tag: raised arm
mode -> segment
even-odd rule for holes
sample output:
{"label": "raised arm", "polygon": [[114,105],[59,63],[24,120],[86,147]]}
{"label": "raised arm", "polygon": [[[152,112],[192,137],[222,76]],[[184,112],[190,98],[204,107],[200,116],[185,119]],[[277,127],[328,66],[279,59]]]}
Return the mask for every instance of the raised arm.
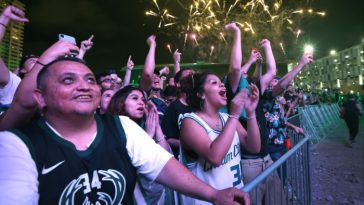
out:
{"label": "raised arm", "polygon": [[180,65],[181,53],[177,50],[179,49],[176,49],[173,55],[174,63],[174,71],[173,75],[175,75],[180,69]]}
{"label": "raised arm", "polygon": [[149,45],[149,49],[145,62],[143,72],[141,78],[141,82],[140,86],[143,91],[148,92],[151,88],[153,80],[153,75],[155,67],[155,58],[156,42],[156,38],[154,34],[147,39],[147,44]]}
{"label": "raised arm", "polygon": [[260,43],[261,47],[263,47],[265,53],[267,68],[267,70],[265,74],[261,76],[260,82],[261,84],[261,93],[264,93],[265,90],[268,86],[271,80],[275,77],[277,72],[275,59],[272,50],[271,45],[269,40],[265,39],[263,39]]}
{"label": "raised arm", "polygon": [[87,51],[91,49],[93,45],[93,41],[92,40],[94,36],[95,35],[91,35],[89,39],[82,41],[80,47],[79,52],[77,56],[78,58],[83,59],[84,56]]}
{"label": "raised arm", "polygon": [[230,62],[229,66],[228,79],[232,89],[233,93],[235,93],[238,87],[238,84],[240,79],[241,71],[242,58],[241,39],[241,33],[239,28],[235,23],[231,23],[226,25],[225,24],[225,29],[233,32],[233,43],[231,51]]}
{"label": "raised arm", "polygon": [[45,51],[39,58],[31,70],[23,79],[19,85],[14,97],[13,101],[9,109],[5,113],[0,116],[0,130],[4,130],[13,128],[28,122],[27,121],[33,116],[35,112],[37,107],[37,103],[33,97],[33,93],[36,88],[36,82],[37,76],[39,72],[43,67],[45,65],[54,60],[59,56],[69,54],[71,50],[78,50],[77,46],[65,41],[58,41]]}
{"label": "raised arm", "polygon": [[[261,66],[261,63],[262,57],[259,51],[254,49],[251,52],[251,54],[248,61],[241,67],[241,72],[243,73],[244,77],[247,77],[247,74],[250,68],[253,63],[257,62],[257,67],[257,68],[255,69],[259,68],[258,66]],[[256,69],[254,72],[254,78],[255,76],[257,71]]]}
{"label": "raised arm", "polygon": [[134,64],[131,58],[131,54],[128,59],[127,65],[126,68],[126,72],[124,77],[123,86],[124,87],[130,84],[131,74],[132,71],[134,67]]}
{"label": "raised arm", "polygon": [[313,62],[313,58],[312,54],[306,53],[302,56],[302,57],[299,63],[289,72],[281,78],[277,84],[273,88],[273,96],[276,96],[282,93],[286,88],[289,84],[299,72],[303,69],[306,64],[309,64]]}
{"label": "raised arm", "polygon": [[[6,28],[11,21],[22,22],[28,22],[28,18],[25,18],[25,13],[20,9],[14,6],[9,5],[5,8],[0,15],[0,43],[1,43],[5,34],[6,30]],[[9,82],[10,76],[9,70],[0,56],[0,87],[4,86]]]}

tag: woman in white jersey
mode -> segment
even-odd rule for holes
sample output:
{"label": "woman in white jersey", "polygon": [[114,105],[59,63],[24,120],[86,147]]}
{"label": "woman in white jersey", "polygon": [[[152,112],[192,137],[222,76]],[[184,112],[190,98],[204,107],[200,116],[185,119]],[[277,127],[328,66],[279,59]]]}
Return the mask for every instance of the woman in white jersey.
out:
{"label": "woman in white jersey", "polygon": [[[180,126],[181,132],[181,139],[184,157],[188,158],[188,162],[196,162],[193,166],[189,167],[194,174],[200,179],[209,184],[217,189],[222,189],[230,187],[242,188],[243,184],[241,175],[240,154],[240,144],[252,152],[259,152],[260,148],[260,139],[259,130],[255,116],[255,110],[258,102],[259,94],[258,88],[254,85],[251,85],[251,93],[248,97],[248,90],[243,90],[235,96],[230,105],[230,115],[223,113],[219,113],[219,109],[227,104],[226,91],[224,85],[216,75],[206,72],[199,74],[195,74],[185,78],[185,82],[180,82],[189,89],[188,96],[188,103],[194,111],[180,117],[182,121]],[[248,117],[247,130],[242,127],[238,120],[240,114],[243,107],[245,108]],[[189,204],[208,204],[210,203],[198,200],[188,201]]]}

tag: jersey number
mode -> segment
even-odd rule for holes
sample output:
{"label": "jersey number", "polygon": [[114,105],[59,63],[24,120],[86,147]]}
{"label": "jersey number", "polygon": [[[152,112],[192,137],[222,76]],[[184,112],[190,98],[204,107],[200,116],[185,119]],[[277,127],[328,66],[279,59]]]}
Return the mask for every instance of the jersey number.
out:
{"label": "jersey number", "polygon": [[238,164],[236,165],[235,165],[231,167],[230,168],[230,169],[233,173],[234,179],[236,179],[233,183],[233,187],[237,186],[237,185],[241,184],[242,178],[241,179],[241,174],[240,165]]}

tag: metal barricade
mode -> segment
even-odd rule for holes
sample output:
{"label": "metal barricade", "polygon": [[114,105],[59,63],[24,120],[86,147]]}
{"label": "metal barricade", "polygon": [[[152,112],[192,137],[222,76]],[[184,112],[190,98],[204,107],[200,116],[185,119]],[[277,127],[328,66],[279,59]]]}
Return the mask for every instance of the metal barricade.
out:
{"label": "metal barricade", "polygon": [[317,143],[326,137],[328,137],[331,133],[342,121],[339,117],[339,110],[340,110],[339,106],[335,103],[336,104],[330,104],[310,105],[298,108],[300,118],[301,126],[312,143]]}
{"label": "metal barricade", "polygon": [[311,199],[310,162],[309,155],[310,142],[316,143],[330,134],[341,120],[338,116],[339,108],[337,104],[323,104],[321,105],[312,105],[299,108],[299,114],[289,118],[288,121],[295,125],[300,126],[304,129],[305,136],[296,134],[291,130],[287,130],[289,138],[290,136],[293,148],[289,150],[280,158],[267,168],[253,180],[244,186],[242,190],[251,194],[251,204],[256,205],[264,204],[267,205],[311,205]]}
{"label": "metal barricade", "polygon": [[[292,205],[301,204],[299,205],[311,204],[310,170],[309,157],[309,138],[301,135],[295,135],[290,133],[291,137],[298,143],[291,149],[284,154],[284,155],[265,170],[252,181],[243,187],[243,191],[251,193],[255,193],[255,195],[251,196],[251,204],[258,205],[264,204],[267,205],[281,205],[288,204]],[[265,195],[262,198],[261,194]]]}

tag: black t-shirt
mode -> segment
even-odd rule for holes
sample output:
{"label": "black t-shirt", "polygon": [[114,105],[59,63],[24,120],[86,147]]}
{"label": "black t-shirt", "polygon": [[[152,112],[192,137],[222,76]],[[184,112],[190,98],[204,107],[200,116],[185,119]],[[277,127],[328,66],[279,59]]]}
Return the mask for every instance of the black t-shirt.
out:
{"label": "black t-shirt", "polygon": [[291,102],[295,100],[297,97],[298,96],[291,93],[287,92],[284,94],[285,101],[286,100],[287,101],[291,101]]}
{"label": "black t-shirt", "polygon": [[[266,127],[266,119],[264,115],[263,107],[266,103],[267,101],[271,101],[273,99],[270,94],[268,96],[266,92],[262,94],[261,90],[260,81],[258,81],[257,84],[258,88],[260,91],[260,96],[257,108],[256,109],[256,117],[260,132],[261,140],[261,148],[259,153],[255,154],[248,151],[242,146],[241,147],[241,152],[242,158],[250,158],[263,157],[267,155],[268,153],[268,131]],[[240,120],[241,124],[243,125],[245,129],[247,128],[246,124],[247,122],[243,120]],[[244,155],[246,156],[248,157],[244,157]]]}
{"label": "black t-shirt", "polygon": [[[189,106],[185,105],[178,99],[174,101],[173,101],[167,109],[163,118],[162,122],[161,127],[167,139],[173,138],[174,139],[180,139],[180,132],[178,124],[178,119],[180,114],[183,114],[192,112],[192,110]],[[175,157],[178,158],[178,154],[179,152],[178,148],[172,147],[172,150]]]}

